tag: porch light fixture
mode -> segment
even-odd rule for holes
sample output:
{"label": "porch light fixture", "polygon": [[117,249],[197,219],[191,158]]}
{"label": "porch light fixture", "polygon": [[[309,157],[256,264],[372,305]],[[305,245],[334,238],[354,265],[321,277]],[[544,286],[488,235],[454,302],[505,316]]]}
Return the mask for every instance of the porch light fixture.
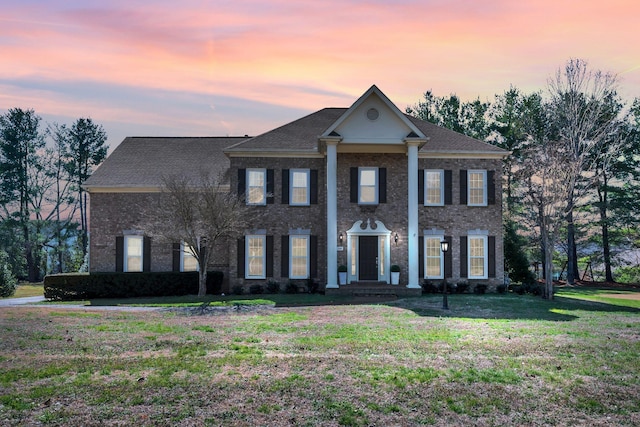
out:
{"label": "porch light fixture", "polygon": [[397,246],[398,241],[399,237],[397,231],[394,235],[394,242],[396,245]]}
{"label": "porch light fixture", "polygon": [[[443,274],[443,309],[447,310],[449,309],[448,305],[447,288],[446,276],[447,275]],[[447,254],[446,253],[449,249],[449,242],[444,240],[440,242],[441,250],[442,251],[445,256]]]}
{"label": "porch light fixture", "polygon": [[342,232],[340,232],[339,237],[339,243],[342,244],[343,242],[344,237]]}

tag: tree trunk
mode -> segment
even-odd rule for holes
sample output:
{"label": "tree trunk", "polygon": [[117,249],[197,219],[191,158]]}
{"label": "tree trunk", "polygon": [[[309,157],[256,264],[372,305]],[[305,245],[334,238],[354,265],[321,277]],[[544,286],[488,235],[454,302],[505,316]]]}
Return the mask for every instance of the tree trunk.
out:
{"label": "tree trunk", "polygon": [[544,299],[553,300],[553,280],[552,249],[553,246],[548,232],[545,227],[543,234],[543,244],[546,250],[545,259],[545,283],[543,295]]}
{"label": "tree trunk", "polygon": [[198,297],[202,297],[206,296],[207,288],[207,271],[206,267],[204,267],[200,266],[199,271],[199,280]]}
{"label": "tree trunk", "polygon": [[570,209],[566,216],[567,218],[567,284],[573,285],[575,282],[577,267],[576,253],[575,242],[575,231],[573,219],[573,211],[574,210]]}

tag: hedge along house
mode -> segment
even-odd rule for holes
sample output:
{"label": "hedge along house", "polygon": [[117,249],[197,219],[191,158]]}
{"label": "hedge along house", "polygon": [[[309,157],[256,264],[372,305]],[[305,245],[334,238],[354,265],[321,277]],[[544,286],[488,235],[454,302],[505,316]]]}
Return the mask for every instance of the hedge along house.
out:
{"label": "hedge along house", "polygon": [[[148,212],[161,196],[162,176],[179,174],[194,175],[205,166],[225,177],[223,189],[240,193],[255,215],[250,215],[247,230],[234,242],[226,242],[217,249],[211,268],[224,271],[228,287],[257,283],[312,279],[326,286],[327,292],[347,291],[357,282],[381,287],[391,282],[390,267],[397,264],[401,271],[397,294],[420,293],[422,280],[485,283],[491,288],[503,282],[502,197],[502,159],[509,153],[499,148],[404,114],[374,85],[349,108],[326,108],[256,137],[224,138],[126,138],[84,184],[91,197],[90,271],[185,271],[196,267],[181,242],[159,242],[145,234],[145,219],[154,216]],[[338,265],[347,266],[347,284],[338,283]],[[449,251],[443,254],[439,246],[444,239],[449,242]]]}

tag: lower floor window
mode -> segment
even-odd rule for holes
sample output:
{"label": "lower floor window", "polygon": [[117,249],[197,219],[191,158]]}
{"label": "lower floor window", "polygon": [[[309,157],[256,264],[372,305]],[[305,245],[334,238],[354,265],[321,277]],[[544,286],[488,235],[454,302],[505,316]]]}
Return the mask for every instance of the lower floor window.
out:
{"label": "lower floor window", "polygon": [[468,256],[469,279],[487,279],[487,236],[469,236],[468,241],[468,251],[469,257]]}
{"label": "lower floor window", "polygon": [[265,262],[266,258],[266,236],[262,235],[246,236],[246,272],[245,277],[259,279],[266,277],[266,266]]}
{"label": "lower floor window", "polygon": [[143,236],[125,236],[124,243],[124,272],[143,272]]}
{"label": "lower floor window", "polygon": [[425,266],[426,266],[425,271],[426,278],[431,279],[441,279],[444,277],[443,270],[444,257],[441,248],[441,243],[444,239],[444,236],[425,236],[424,242]]}
{"label": "lower floor window", "polygon": [[181,271],[185,272],[194,271],[198,271],[198,262],[195,256],[195,252],[192,247],[188,244],[183,242],[181,246]]}
{"label": "lower floor window", "polygon": [[290,236],[290,273],[289,277],[293,279],[305,279],[309,277],[309,236]]}

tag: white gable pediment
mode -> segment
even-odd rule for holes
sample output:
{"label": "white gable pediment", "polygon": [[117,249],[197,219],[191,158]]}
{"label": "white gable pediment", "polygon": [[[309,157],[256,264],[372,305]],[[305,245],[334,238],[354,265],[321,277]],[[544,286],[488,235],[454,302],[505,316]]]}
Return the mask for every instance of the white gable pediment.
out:
{"label": "white gable pediment", "polygon": [[408,120],[396,106],[374,85],[363,95],[324,133],[323,137],[340,135],[342,144],[400,145],[404,145],[407,138],[427,139],[420,130]]}

